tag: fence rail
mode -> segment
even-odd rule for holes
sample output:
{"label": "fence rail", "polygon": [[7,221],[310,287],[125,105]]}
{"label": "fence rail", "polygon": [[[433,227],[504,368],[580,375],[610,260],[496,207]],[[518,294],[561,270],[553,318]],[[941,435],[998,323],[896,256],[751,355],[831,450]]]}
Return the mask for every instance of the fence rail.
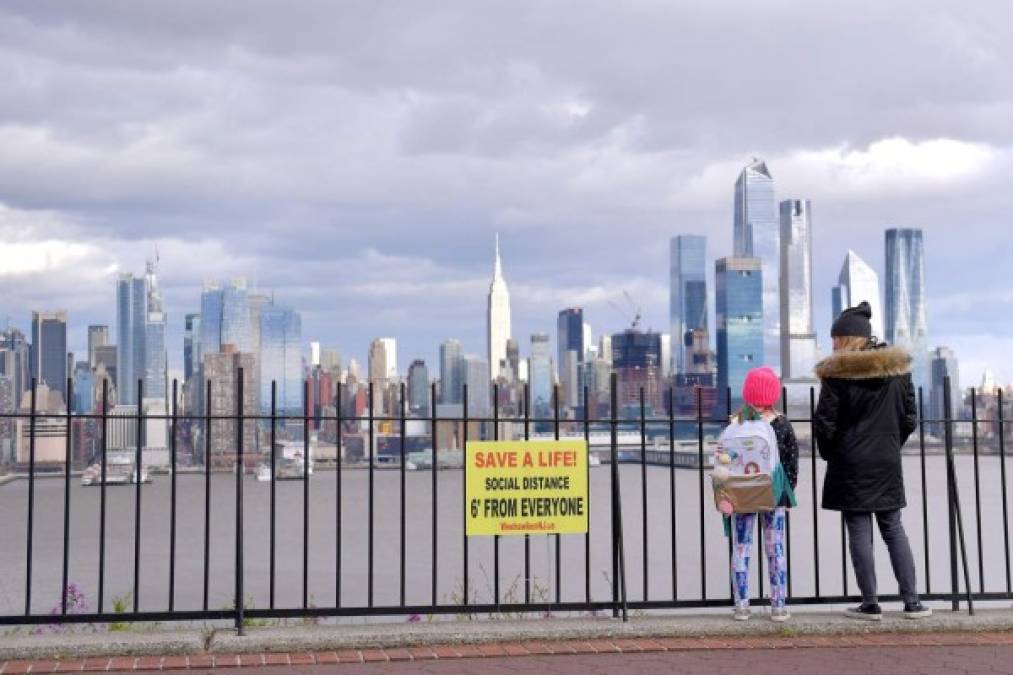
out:
{"label": "fence rail", "polygon": [[[708,528],[718,538],[706,483],[707,428],[723,424],[727,416],[705,416],[700,394],[694,418],[675,416],[672,390],[667,391],[668,415],[648,417],[642,389],[636,417],[619,417],[616,378],[611,376],[609,416],[591,418],[585,386],[581,418],[561,418],[558,389],[553,393],[550,416],[531,416],[530,393],[525,386],[520,415],[501,416],[498,387],[493,389],[492,416],[469,416],[466,385],[461,416],[438,417],[434,384],[428,417],[408,417],[405,386],[400,385],[396,415],[374,415],[371,383],[367,415],[344,416],[341,387],[337,388],[334,416],[313,416],[310,411],[307,382],[302,415],[277,413],[277,388],[272,382],[269,414],[247,414],[243,407],[243,376],[239,372],[235,414],[182,415],[177,408],[178,384],[172,382],[172,402],[166,415],[145,415],[138,405],[132,526],[131,606],[107,607],[109,529],[108,460],[109,388],[104,382],[98,413],[84,415],[38,412],[33,380],[29,413],[1,414],[0,419],[22,418],[28,420],[28,447],[23,612],[0,611],[0,625],[223,620],[233,621],[239,630],[253,619],[568,612],[608,612],[625,617],[627,610],[730,607],[732,590],[726,580],[723,593],[708,593],[708,575],[727,578],[727,560],[708,549]],[[523,559],[504,561],[500,535],[476,554],[464,529],[464,472],[459,476],[461,520],[459,595],[448,598],[446,581],[441,582],[440,565],[457,564],[440,530],[457,527],[440,514],[449,475],[439,480],[439,432],[448,423],[460,425],[462,448],[466,453],[470,428],[480,428],[479,437],[499,440],[504,424],[520,426],[523,439],[531,439],[533,425],[547,427],[557,440],[564,424],[590,440],[593,427],[609,431],[607,484],[590,495],[592,505],[609,493],[608,507],[584,535],[547,535],[546,565],[553,580],[551,591],[534,588],[533,544],[543,536],[523,535]],[[924,599],[950,602],[955,610],[963,599],[985,601],[1012,600],[1003,405],[999,391],[998,438],[1000,504],[983,507],[977,396],[972,395],[972,462],[977,586],[971,586],[958,485],[961,478],[954,460],[954,426],[966,421],[925,419],[923,395],[919,390],[918,474],[908,476],[908,488],[918,486],[923,554],[922,587]],[[72,556],[71,525],[75,494],[71,491],[73,420],[92,419],[101,422],[97,458],[101,468],[98,500],[97,605],[94,611],[75,611],[68,599]],[[37,611],[33,562],[37,559],[36,488],[41,476],[36,455],[37,421],[56,417],[66,421],[59,606],[50,613]],[[861,599],[849,591],[846,531],[840,522],[840,564],[835,579],[826,578],[827,555],[818,502],[819,464],[812,444],[808,468],[799,462],[811,489],[788,521],[787,554],[789,570],[811,575],[812,589],[796,595],[795,574],[789,573],[789,604],[836,604]],[[152,557],[142,546],[145,513],[167,507],[144,499],[142,427],[150,420],[165,420],[169,429],[169,464],[167,604],[155,608],[141,593],[162,583],[141,576]],[[182,609],[177,602],[179,547],[178,437],[183,424],[199,429],[203,448],[202,576],[185,580],[188,586],[200,585],[200,606]],[[246,512],[244,428],[250,424],[266,426],[271,448],[258,456],[270,462],[266,607],[247,606]],[[236,422],[232,465],[235,470],[231,607],[212,607],[212,434],[214,421]],[[406,464],[407,424],[413,421],[428,422],[432,453],[427,495],[431,511],[429,589],[409,585],[407,573],[419,560],[409,561]],[[397,588],[397,603],[376,602],[377,517],[389,519],[392,512],[377,507],[376,425],[388,422],[397,424],[397,563],[382,559],[381,589]],[[362,533],[343,521],[345,507],[355,506],[341,490],[349,475],[366,471],[366,550],[354,552],[366,558],[365,602],[343,602],[349,535]],[[301,522],[278,522],[278,427],[292,422],[302,424],[303,453]],[[333,508],[333,602],[319,607],[311,591],[318,576],[310,572],[310,509]],[[334,422],[336,440],[334,504],[328,505],[311,498],[310,424]],[[929,425],[943,427],[946,462],[946,535],[932,515],[925,433]],[[1002,563],[986,565],[982,527],[983,515],[996,519],[1002,513]],[[365,425],[369,445],[361,466],[349,464],[340,449],[352,424]],[[947,589],[933,589],[931,542],[943,537],[951,561]],[[697,461],[694,469],[679,468],[675,459],[678,426],[694,430]],[[290,556],[286,566],[278,564],[279,528],[301,528],[301,556]],[[629,428],[639,431],[639,455],[628,470],[621,467],[619,431]],[[649,468],[647,438],[653,428],[667,431],[668,461]],[[300,574],[300,599],[293,607],[279,601],[278,576]],[[523,598],[503,590],[504,563],[523,565]],[[490,563],[494,572],[488,599],[476,594],[472,570]],[[626,561],[632,552],[640,558],[638,596],[628,598]],[[810,529],[811,549],[792,551],[792,522]],[[582,551],[583,563],[576,570],[563,564],[563,538],[569,538],[568,551]],[[763,555],[757,555],[758,604],[764,604]],[[808,416],[791,420],[796,424],[812,424],[816,391],[809,389]],[[593,560],[604,542],[610,549],[608,561],[596,569]],[[699,558],[699,573],[687,576],[680,562]],[[639,524],[639,548],[631,545],[628,518]],[[659,571],[672,590],[662,596],[655,591]],[[606,576],[606,593],[593,582],[596,571]],[[986,569],[1005,584],[986,585]],[[389,506],[396,495],[382,494],[380,506]],[[411,488],[418,495],[426,484],[413,480]],[[785,390],[781,406],[787,413],[789,399]],[[698,584],[699,593],[686,593],[685,587]],[[211,401],[211,382],[207,382],[205,401]],[[950,411],[947,380],[944,410]],[[695,513],[681,513],[695,500]],[[650,501],[660,487],[668,492]],[[138,383],[138,401],[143,400],[142,383]],[[695,494],[682,494],[694,482]],[[428,602],[416,601],[427,590]],[[638,496],[638,510],[628,510]]]}

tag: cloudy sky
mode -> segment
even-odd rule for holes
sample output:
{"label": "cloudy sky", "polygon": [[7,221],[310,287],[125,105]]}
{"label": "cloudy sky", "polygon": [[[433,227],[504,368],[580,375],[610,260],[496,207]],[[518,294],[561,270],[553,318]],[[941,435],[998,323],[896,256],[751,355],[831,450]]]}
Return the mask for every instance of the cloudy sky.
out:
{"label": "cloudy sky", "polygon": [[157,245],[171,324],[172,363],[180,366],[182,314],[197,310],[202,280],[243,276],[304,313],[304,334],[362,360],[372,336],[397,336],[402,367],[415,355],[434,361],[438,341],[455,335],[474,353],[484,354],[484,317],[494,233],[500,233],[517,337],[553,330],[558,308],[582,304],[596,334],[620,329],[626,319],[607,302],[628,289],[654,328],[667,327],[667,240],[677,233],[707,233],[712,259],[731,253],[733,181],[752,155],[768,160],[779,198],[810,198],[814,206],[817,325],[825,338],[831,288],[849,246],[881,270],[886,226],[925,228],[931,342],[956,348],[966,384],[990,364],[1003,380],[1012,380],[1013,288],[1008,256],[1013,247],[1013,4],[1006,2],[871,1],[659,2],[385,2],[117,1],[78,3],[6,0],[0,7],[0,312],[26,328],[31,308],[69,308],[72,348],[82,351],[87,323],[115,323],[113,279],[120,271],[139,271]]}

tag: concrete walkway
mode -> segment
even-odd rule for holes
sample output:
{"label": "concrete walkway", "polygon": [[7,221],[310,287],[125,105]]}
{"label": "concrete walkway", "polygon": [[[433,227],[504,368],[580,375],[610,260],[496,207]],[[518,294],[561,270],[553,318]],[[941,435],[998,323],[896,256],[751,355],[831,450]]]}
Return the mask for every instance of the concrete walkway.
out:
{"label": "concrete walkway", "polygon": [[771,623],[758,609],[749,622],[734,622],[725,614],[711,614],[632,617],[627,624],[610,618],[534,618],[525,620],[435,621],[431,622],[249,628],[246,636],[238,636],[233,629],[189,630],[141,626],[134,632],[79,632],[62,634],[10,635],[0,638],[0,661],[123,656],[136,657],[301,653],[404,649],[424,647],[579,641],[588,642],[662,639],[749,639],[769,636],[782,639],[830,636],[967,633],[1013,634],[1013,610],[998,610],[980,610],[975,617],[939,609],[930,619],[912,621],[888,612],[881,623],[854,621],[839,614],[799,612],[786,624]]}

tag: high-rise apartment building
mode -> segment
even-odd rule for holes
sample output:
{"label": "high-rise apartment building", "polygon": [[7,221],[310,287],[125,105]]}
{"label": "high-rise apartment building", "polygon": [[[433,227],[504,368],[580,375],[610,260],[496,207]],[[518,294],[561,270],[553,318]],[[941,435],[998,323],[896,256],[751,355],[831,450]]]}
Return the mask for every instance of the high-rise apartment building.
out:
{"label": "high-rise apartment building", "polygon": [[560,311],[557,320],[557,365],[559,373],[561,407],[572,407],[579,404],[579,380],[578,375],[580,364],[584,361],[585,347],[583,312],[581,308],[571,307]]}
{"label": "high-rise apartment building", "polygon": [[751,368],[764,365],[763,314],[763,267],[760,258],[720,258],[716,263],[715,285],[716,289],[717,356],[718,362],[718,394],[722,401],[729,393],[733,406],[741,402],[741,391],[746,374]]}
{"label": "high-rise apartment building", "polygon": [[516,339],[510,338],[507,342],[507,360],[510,370],[510,380],[515,382],[519,380],[521,376],[520,371],[520,360],[519,345]]}
{"label": "high-rise apartment building", "polygon": [[59,392],[66,404],[68,370],[67,365],[67,311],[61,310],[53,312],[34,311],[32,317],[32,333],[30,370],[31,376],[35,378],[38,384],[46,384],[50,392]]}
{"label": "high-rise apartment building", "polygon": [[817,360],[817,337],[814,330],[813,313],[813,276],[811,204],[809,200],[787,200],[780,203],[780,299],[781,355],[782,377],[785,381],[810,381],[814,379],[813,369]]}
{"label": "high-rise apartment building", "polygon": [[908,349],[914,359],[912,373],[915,386],[928,387],[928,346],[925,287],[924,248],[922,230],[893,228],[886,231],[885,239],[886,249],[885,330],[887,343]]}
{"label": "high-rise apartment building", "polygon": [[763,281],[763,332],[764,350],[762,359],[764,364],[779,372],[781,351],[779,272],[780,258],[780,228],[775,203],[773,178],[764,161],[755,159],[741,171],[735,185],[734,224],[734,256],[738,258],[755,257],[761,261],[761,274]]}
{"label": "high-rise apartment building", "polygon": [[493,381],[497,378],[507,358],[507,342],[511,336],[511,318],[509,294],[506,283],[503,277],[499,246],[499,239],[496,235],[494,271],[488,295],[487,322],[488,361],[490,369],[488,375]]}
{"label": "high-rise apartment building", "polygon": [[369,381],[377,387],[381,388],[385,387],[388,380],[389,371],[388,358],[388,350],[383,338],[376,338],[371,342],[368,354],[368,375]]}
{"label": "high-rise apartment building", "polygon": [[259,325],[258,331],[260,346],[260,403],[263,410],[270,410],[272,382],[275,383],[276,409],[282,414],[299,414],[303,409],[302,346],[302,326],[300,314],[289,308],[269,304],[258,307]]}
{"label": "high-rise apartment building", "polygon": [[[243,389],[242,396],[242,412],[251,416],[259,413],[257,399],[259,386],[256,360],[252,354],[238,352],[234,344],[226,343],[221,351],[204,354],[202,368],[205,378],[211,382],[211,398],[208,404],[210,416],[235,416],[239,409],[238,388],[240,369],[242,372]],[[212,419],[209,442],[212,462],[218,456],[226,461],[238,451],[238,419]],[[255,420],[245,420],[242,430],[244,453],[252,454],[258,452],[257,424]]]}
{"label": "high-rise apartment building", "polygon": [[462,404],[463,385],[465,380],[463,353],[461,343],[455,339],[448,339],[440,345],[440,404]]}
{"label": "high-rise apartment building", "polygon": [[832,320],[836,319],[844,310],[866,302],[870,305],[872,312],[871,322],[873,335],[881,340],[885,339],[883,306],[881,301],[879,277],[873,268],[853,251],[849,249],[840,273],[837,286],[832,289]]}
{"label": "high-rise apartment building", "polygon": [[708,312],[706,271],[706,237],[697,235],[682,235],[674,237],[670,240],[670,318],[672,349],[670,368],[676,373],[685,372],[686,362],[687,337],[695,330],[707,330]]}

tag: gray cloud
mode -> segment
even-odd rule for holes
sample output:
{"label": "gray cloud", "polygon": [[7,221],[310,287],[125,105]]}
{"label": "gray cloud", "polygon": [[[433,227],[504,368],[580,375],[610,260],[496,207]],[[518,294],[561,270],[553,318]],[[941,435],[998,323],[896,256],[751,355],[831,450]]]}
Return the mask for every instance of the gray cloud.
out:
{"label": "gray cloud", "polygon": [[244,274],[306,313],[306,333],[360,357],[375,334],[396,334],[403,353],[434,357],[436,340],[456,334],[475,352],[483,352],[485,286],[493,231],[501,231],[518,335],[552,329],[557,306],[582,301],[597,332],[618,328],[624,320],[605,301],[626,286],[637,295],[652,326],[666,325],[667,238],[682,232],[708,233],[713,257],[730,253],[731,191],[737,169],[753,153],[768,158],[780,197],[811,197],[815,205],[818,321],[827,322],[829,287],[849,246],[882,266],[882,229],[893,224],[925,227],[929,257],[930,329],[980,369],[987,359],[1000,368],[999,341],[978,341],[1013,330],[1004,253],[1013,243],[1007,224],[1013,203],[1005,177],[1013,167],[1013,8],[1001,1],[954,5],[943,2],[600,2],[408,3],[360,2],[116,2],[66,3],[13,0],[0,6],[0,198],[4,241],[23,243],[19,256],[73,244],[72,254],[33,271],[12,265],[0,277],[9,289],[2,311],[24,322],[31,305],[69,306],[77,323],[113,320],[111,269],[139,269],[157,242],[175,335],[183,312],[197,308],[200,279]]}

